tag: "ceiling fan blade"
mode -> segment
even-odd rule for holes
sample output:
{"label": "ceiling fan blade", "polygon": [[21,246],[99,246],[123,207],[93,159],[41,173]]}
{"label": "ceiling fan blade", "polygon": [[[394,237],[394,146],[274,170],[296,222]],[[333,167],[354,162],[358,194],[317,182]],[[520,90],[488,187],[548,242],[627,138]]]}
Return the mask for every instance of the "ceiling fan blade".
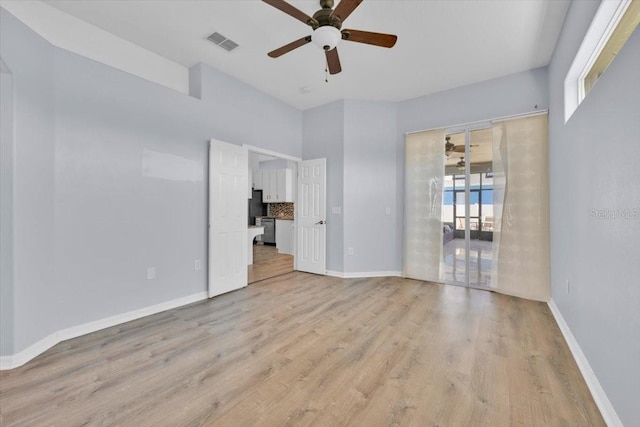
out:
{"label": "ceiling fan blade", "polygon": [[338,54],[337,48],[325,51],[329,72],[331,74],[339,74],[342,70]]}
{"label": "ceiling fan blade", "polygon": [[389,48],[393,47],[397,40],[397,36],[395,35],[371,32],[349,29],[342,30],[342,39],[344,40],[368,44]]}
{"label": "ceiling fan blade", "polygon": [[332,13],[333,16],[337,16],[340,20],[344,22],[344,21],[360,4],[364,0],[341,0],[337,7],[336,7]]}
{"label": "ceiling fan blade", "polygon": [[290,4],[283,0],[261,0],[264,2],[295,18],[308,25],[312,22],[318,22],[314,20],[314,19]]}
{"label": "ceiling fan blade", "polygon": [[283,46],[268,53],[268,56],[272,58],[276,58],[295,49],[311,42],[311,36],[306,36],[302,38]]}
{"label": "ceiling fan blade", "polygon": [[[462,153],[465,152],[465,145],[455,145],[453,150],[450,151]],[[479,145],[477,144],[470,144],[470,148],[476,147]]]}

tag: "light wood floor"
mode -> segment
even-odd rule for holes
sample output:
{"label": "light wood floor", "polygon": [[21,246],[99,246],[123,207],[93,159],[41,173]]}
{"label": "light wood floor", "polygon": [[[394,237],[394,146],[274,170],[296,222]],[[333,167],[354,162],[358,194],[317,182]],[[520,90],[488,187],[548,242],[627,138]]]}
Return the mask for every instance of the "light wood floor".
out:
{"label": "light wood floor", "polygon": [[295,272],[260,282],[231,293],[61,343],[21,368],[0,373],[1,426],[21,425],[236,426],[601,426],[605,425],[546,305],[483,291],[394,278],[340,279]]}
{"label": "light wood floor", "polygon": [[280,254],[275,246],[267,245],[257,244],[253,246],[253,264],[248,266],[248,283],[252,283],[283,274],[293,272],[293,255]]}

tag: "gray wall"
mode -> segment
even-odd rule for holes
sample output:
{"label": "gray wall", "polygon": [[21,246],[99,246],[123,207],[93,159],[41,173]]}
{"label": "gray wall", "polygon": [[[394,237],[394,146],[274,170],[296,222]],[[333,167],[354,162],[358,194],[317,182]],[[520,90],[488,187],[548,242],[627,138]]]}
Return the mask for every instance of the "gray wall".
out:
{"label": "gray wall", "polygon": [[[53,54],[49,44],[2,10],[0,17],[0,50],[3,60],[13,75],[13,127],[13,285],[2,282],[3,289],[13,288],[13,332],[11,322],[2,322],[0,334],[9,336],[13,333],[13,353],[18,351],[53,331],[46,316],[38,319],[40,313],[45,313],[51,305],[51,296],[55,294],[51,289],[51,281],[54,274],[54,210],[55,174]],[[40,323],[38,333],[34,333],[34,323]]]}
{"label": "gray wall", "polygon": [[326,268],[331,271],[344,272],[344,266],[343,253],[344,232],[343,215],[332,215],[332,207],[338,207],[343,208],[344,196],[344,101],[339,101],[304,111],[303,118],[302,159],[307,160],[318,158],[327,158],[327,183],[326,196],[327,224],[326,228],[327,250]]}
{"label": "gray wall", "polygon": [[14,303],[13,288],[13,211],[14,207],[13,198],[14,145],[13,124],[13,113],[14,109],[13,94],[13,76],[0,57],[0,325],[4,325],[0,331],[0,354],[13,354]]}
{"label": "gray wall", "polygon": [[[396,151],[395,146],[397,111],[395,103],[346,100],[344,104],[344,193],[343,213],[344,217],[344,272],[399,271],[396,267],[396,194]],[[354,249],[354,255],[350,256],[347,251],[350,246]],[[390,211],[387,216],[386,207]]]}
{"label": "gray wall", "polygon": [[406,133],[429,129],[450,127],[451,126],[529,112],[540,109],[548,108],[549,93],[548,89],[547,72],[546,67],[536,69],[425,96],[398,103],[398,117],[396,147],[396,204],[398,208],[398,215],[396,227],[396,269],[402,270],[404,215],[403,209],[404,201],[404,146]]}
{"label": "gray wall", "polygon": [[[640,426],[640,312],[640,138],[640,30],[635,32],[567,123],[564,123],[563,85],[566,74],[598,7],[599,2],[572,2],[555,52],[549,67],[550,101],[550,174],[551,266],[552,296],[618,414],[625,426]],[[598,220],[593,212],[628,210],[636,209],[636,219],[625,219],[621,215]]]}
{"label": "gray wall", "polygon": [[[303,111],[303,142],[302,147],[303,159],[327,157],[327,270],[342,273],[385,271],[396,271],[395,232],[397,207],[395,194],[396,182],[395,163],[396,103],[344,100]],[[332,207],[341,207],[341,214],[332,214]],[[354,255],[350,256],[346,250],[350,247],[354,247]],[[390,207],[391,213],[386,216],[385,207]]]}
{"label": "gray wall", "polygon": [[[16,135],[14,173],[14,285],[2,287],[14,293],[14,347],[2,348],[2,355],[17,353],[55,331],[207,290],[205,270],[194,272],[194,259],[206,260],[206,199],[206,140],[214,138],[238,144],[244,143],[300,157],[302,134],[302,112],[243,84],[229,76],[205,66],[196,66],[192,74],[202,78],[197,88],[201,99],[190,97],[50,45],[2,9],[0,31],[2,57],[13,73]],[[147,281],[146,268],[156,266],[157,278]],[[11,322],[2,322],[2,336],[10,336]]]}
{"label": "gray wall", "polygon": [[203,64],[193,66],[201,68],[201,92],[204,105],[193,116],[206,132],[214,132],[215,137],[220,140],[240,144],[245,143],[296,157],[301,157],[302,125],[302,115],[301,111],[258,90],[224,73]]}

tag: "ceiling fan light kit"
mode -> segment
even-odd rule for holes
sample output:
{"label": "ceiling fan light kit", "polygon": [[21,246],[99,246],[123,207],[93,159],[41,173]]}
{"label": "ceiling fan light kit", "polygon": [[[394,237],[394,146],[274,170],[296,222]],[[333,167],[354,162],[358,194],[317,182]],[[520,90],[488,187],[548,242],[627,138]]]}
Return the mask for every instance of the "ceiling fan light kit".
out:
{"label": "ceiling fan light kit", "polygon": [[333,10],[334,0],[320,0],[321,9],[314,13],[313,18],[283,0],[262,0],[266,3],[293,17],[311,27],[313,31],[312,35],[300,38],[268,53],[269,57],[276,58],[295,49],[312,42],[325,51],[329,74],[336,74],[342,71],[336,46],[341,39],[347,41],[389,48],[393,47],[398,39],[395,35],[348,29],[341,31],[343,21],[361,4],[363,0],[341,0]]}
{"label": "ceiling fan light kit", "polygon": [[318,27],[313,33],[311,37],[314,44],[326,51],[334,49],[342,37],[341,31],[332,26],[325,26],[321,27]]}

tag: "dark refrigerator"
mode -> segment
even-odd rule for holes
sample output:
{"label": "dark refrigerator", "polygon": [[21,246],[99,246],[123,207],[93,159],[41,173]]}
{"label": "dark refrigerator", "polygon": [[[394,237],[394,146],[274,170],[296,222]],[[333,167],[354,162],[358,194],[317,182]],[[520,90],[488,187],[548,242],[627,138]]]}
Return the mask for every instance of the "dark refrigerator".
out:
{"label": "dark refrigerator", "polygon": [[262,190],[252,190],[252,198],[248,200],[249,205],[248,214],[248,225],[255,225],[256,216],[267,216],[267,204],[262,203]]}

